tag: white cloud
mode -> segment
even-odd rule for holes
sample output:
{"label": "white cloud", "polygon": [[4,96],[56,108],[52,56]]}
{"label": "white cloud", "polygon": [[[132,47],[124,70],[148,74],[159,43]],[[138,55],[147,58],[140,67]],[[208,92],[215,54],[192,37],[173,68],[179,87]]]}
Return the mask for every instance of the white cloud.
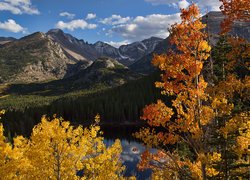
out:
{"label": "white cloud", "polygon": [[12,32],[17,33],[21,32],[24,33],[25,33],[25,28],[24,28],[20,25],[16,23],[13,19],[8,19],[8,20],[4,22],[0,22],[0,29],[1,29]]}
{"label": "white cloud", "polygon": [[127,23],[129,21],[130,21],[131,18],[129,17],[122,17],[119,15],[113,14],[115,15],[113,15],[110,17],[103,19],[100,21],[102,24],[109,25],[115,25]]}
{"label": "white cloud", "polygon": [[0,2],[0,11],[9,11],[14,14],[40,14],[39,10],[32,6],[31,0],[4,0],[4,2]]}
{"label": "white cloud", "polygon": [[217,11],[221,10],[218,8],[223,4],[218,0],[198,0],[200,1],[196,1],[201,9],[211,11]]}
{"label": "white cloud", "polygon": [[178,4],[179,8],[183,9],[184,7],[184,9],[188,7],[190,4],[189,2],[185,0],[182,0],[178,2]]}
{"label": "white cloud", "polygon": [[63,13],[58,14],[63,17],[67,17],[69,19],[73,19],[75,16],[76,15],[68,12],[61,12]]}
{"label": "white cloud", "polygon": [[96,18],[96,14],[92,13],[88,13],[90,14],[87,14],[86,19],[87,20],[91,19],[95,19]]}
{"label": "white cloud", "polygon": [[177,0],[145,0],[145,1],[150,3],[154,5],[163,5],[161,4],[172,5],[170,4],[175,3],[179,1]]}
{"label": "white cloud", "polygon": [[90,24],[85,21],[86,20],[80,19],[75,19],[77,20],[73,20],[69,22],[67,22],[59,21],[56,25],[57,28],[63,29],[67,29],[71,31],[74,31],[76,29],[96,29],[97,25],[95,24]]}
{"label": "white cloud", "polygon": [[182,2],[183,0],[144,0],[147,2],[151,3],[153,5],[164,5],[175,6],[179,5],[179,7],[183,7],[183,5],[185,5],[184,7],[188,4],[186,3],[190,3],[194,2],[197,3],[202,10],[202,11],[206,10],[211,11],[219,11],[219,8],[221,4],[222,3],[218,0],[192,0],[194,1],[189,0],[189,1],[185,0],[183,1],[187,1],[186,2]]}
{"label": "white cloud", "polygon": [[170,28],[172,24],[173,24],[180,21],[180,14],[178,13],[176,14],[168,15],[158,14],[154,14],[146,16],[138,16],[130,21],[129,23],[116,25],[110,30],[109,29],[108,35],[117,34],[130,41],[136,41],[141,40],[154,36],[158,37],[165,38],[169,35],[168,28]]}
{"label": "white cloud", "polygon": [[16,7],[4,2],[0,2],[0,11],[9,11],[14,14],[21,14],[22,13],[20,9]]}
{"label": "white cloud", "polygon": [[126,40],[118,42],[111,41],[109,42],[105,42],[107,43],[114,47],[118,48],[123,45],[128,45],[126,44],[132,43],[130,41]]}

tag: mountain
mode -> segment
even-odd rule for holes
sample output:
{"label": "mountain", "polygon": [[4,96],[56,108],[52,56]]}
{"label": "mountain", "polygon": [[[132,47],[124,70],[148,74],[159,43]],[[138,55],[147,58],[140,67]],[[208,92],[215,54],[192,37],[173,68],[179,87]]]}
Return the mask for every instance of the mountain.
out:
{"label": "mountain", "polygon": [[119,53],[119,49],[116,48],[108,44],[101,41],[97,41],[97,42],[92,45],[92,46],[100,55],[109,57],[117,60],[120,61],[122,58]]}
{"label": "mountain", "polygon": [[169,38],[166,38],[158,44],[156,46],[153,52],[145,56],[144,56],[128,67],[132,70],[139,73],[145,74],[149,74],[155,71],[156,68],[152,66],[152,64],[151,62],[153,58],[154,54],[159,54],[166,53],[167,51],[171,46],[169,40]]}
{"label": "mountain", "polygon": [[[213,45],[217,42],[218,38],[218,34],[219,34],[221,30],[221,26],[220,25],[221,23],[224,19],[225,18],[222,12],[212,11],[202,17],[202,22],[206,24],[207,24],[206,30],[210,36],[211,39],[210,40]],[[250,41],[250,22],[234,22],[234,23],[230,32],[228,32],[232,35],[236,36],[241,37],[249,41]]]}
{"label": "mountain", "polygon": [[0,46],[9,42],[11,42],[17,39],[14,38],[12,37],[0,37]]}
{"label": "mountain", "polygon": [[17,40],[7,43],[0,47],[0,72],[1,70],[0,78],[0,82],[27,82],[44,81],[63,78],[67,72],[69,66],[75,63],[75,62],[66,57],[63,50],[59,44],[53,41],[43,33],[38,32]]}
{"label": "mountain", "polygon": [[54,95],[63,94],[68,92],[80,90],[85,89],[91,89],[95,90],[97,86],[97,88],[107,88],[119,86],[124,84],[129,81],[136,80],[142,76],[132,71],[117,61],[113,59],[105,57],[101,57],[94,61],[91,65],[84,69],[79,70],[76,74],[66,78],[43,83],[32,83],[28,84],[24,83],[10,85],[7,92],[13,94],[21,94],[25,95],[29,94],[50,95]]}
{"label": "mountain", "polygon": [[129,68],[118,62],[118,61],[111,58],[105,57],[100,57],[95,61],[87,68],[83,70],[77,74],[69,78],[74,82],[74,86],[89,87],[96,84],[103,84],[112,87],[121,85],[131,80],[133,80],[137,79],[141,76],[128,69]]}
{"label": "mountain", "polygon": [[69,34],[64,33],[61,29],[52,29],[46,33],[51,39],[61,45],[62,49],[65,51],[68,58],[78,60],[93,61],[98,58],[104,56],[109,57],[115,59],[125,65],[131,64],[139,59],[144,56],[152,52],[158,43],[163,40],[160,38],[152,37],[139,42],[136,42],[116,48],[104,42],[98,41],[94,44],[90,44],[84,41],[85,40],[80,40],[74,37]]}
{"label": "mountain", "polygon": [[93,45],[96,50],[100,54],[103,56],[105,56],[113,58],[125,65],[129,65],[135,62],[144,56],[153,52],[155,48],[163,39],[155,37],[151,37],[151,38],[125,45],[123,45],[118,48],[116,48],[106,43],[99,41],[97,42]]}
{"label": "mountain", "polygon": [[121,45],[123,46],[119,47],[119,51],[123,58],[128,59],[126,60],[130,61],[130,64],[136,62],[136,61],[144,56],[149,54],[154,51],[155,47],[164,39],[153,37],[151,37],[151,38],[143,40],[144,41],[135,42],[131,44],[125,45]]}
{"label": "mountain", "polygon": [[64,33],[62,30],[58,29],[52,29],[45,34],[54,41],[61,45],[62,49],[64,50],[66,55],[69,59],[73,59],[76,61],[82,60],[83,61],[93,61],[101,55],[93,48],[91,44],[89,44],[83,40],[80,40],[76,38],[69,34]]}
{"label": "mountain", "polygon": [[157,45],[162,39],[153,37],[142,41],[122,46],[120,48],[116,48],[106,43],[99,41],[93,44],[89,44],[83,40],[78,39],[69,34],[65,33],[59,29],[53,29],[45,33],[39,32],[31,34],[20,39],[8,38],[0,37],[0,69],[1,73],[0,78],[0,83],[37,82],[55,80],[69,77],[88,67],[94,61],[100,57],[109,57],[118,61],[124,65],[128,65],[136,61],[142,57],[152,52]]}
{"label": "mountain", "polygon": [[[156,46],[153,52],[149,54],[144,56],[129,66],[130,69],[134,71],[139,73],[148,74],[152,73],[155,69],[152,65],[151,63],[153,56],[153,54],[159,54],[166,53],[171,46],[169,41],[169,37],[168,37],[156,45]],[[225,18],[221,12],[211,11],[213,12],[210,12],[204,16],[203,15],[202,22],[206,24],[207,24],[206,31],[208,32],[210,39],[210,44],[215,45],[218,40],[221,29],[220,25],[221,23],[224,19]],[[250,41],[250,22],[235,22],[232,27],[232,29],[230,32],[230,34],[240,37],[244,38],[249,41]]]}
{"label": "mountain", "polygon": [[[116,48],[104,42],[99,41],[93,44],[78,39],[69,34],[65,33],[59,29],[52,29],[45,34],[40,32],[29,35],[20,39],[0,37],[0,83],[6,82],[10,83],[23,82],[39,82],[52,80],[56,80],[72,76],[91,65],[94,61],[100,57],[109,57],[116,60],[122,64],[127,66],[136,72],[147,74],[155,70],[154,69],[151,64],[153,54],[160,54],[166,52],[170,46],[168,38],[164,40],[159,38],[153,37]],[[203,16],[202,21],[207,24],[206,30],[208,31],[211,44],[215,44],[218,39],[218,34],[220,31],[220,24],[224,17],[221,12],[211,12]],[[230,33],[244,38],[250,41],[250,22],[245,23],[241,22],[235,22]]]}

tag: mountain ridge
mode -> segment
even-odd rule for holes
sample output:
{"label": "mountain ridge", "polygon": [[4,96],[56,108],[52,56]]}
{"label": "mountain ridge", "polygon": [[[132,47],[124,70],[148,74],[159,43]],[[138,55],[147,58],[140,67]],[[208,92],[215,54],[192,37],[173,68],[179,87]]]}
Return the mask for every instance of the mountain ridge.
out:
{"label": "mountain ridge", "polygon": [[88,43],[83,40],[78,39],[69,34],[65,33],[59,29],[50,29],[47,33],[37,32],[30,34],[19,39],[9,38],[0,38],[1,43],[1,39],[7,43],[0,44],[0,69],[2,73],[0,76],[0,83],[36,82],[40,82],[65,78],[69,77],[83,69],[87,68],[94,61],[100,57],[110,57],[117,60],[124,65],[128,65],[132,63],[143,56],[152,52],[157,43],[162,40],[159,38],[151,38],[138,42],[122,46],[121,50],[101,41],[91,44]]}
{"label": "mountain ridge", "polygon": [[[88,67],[97,59],[101,57],[110,57],[117,60],[122,64],[130,68],[137,73],[149,74],[155,70],[150,63],[154,54],[166,53],[170,46],[169,38],[164,39],[153,37],[144,40],[131,43],[132,44],[123,45],[118,48],[114,47],[107,43],[98,40],[95,44],[90,44],[81,39],[80,40],[66,33],[59,29],[50,29],[47,33],[37,32],[19,39],[0,37],[0,71],[2,72],[0,75],[0,83],[6,82],[10,83],[23,82],[38,82],[61,79],[69,77]],[[206,31],[209,33],[210,43],[215,44],[218,39],[218,32],[220,32],[220,24],[224,17],[221,12],[210,12],[202,18],[203,23],[207,23]],[[243,36],[245,39],[250,40],[250,22],[246,23],[240,22],[235,22],[232,29],[231,34],[238,36]]]}

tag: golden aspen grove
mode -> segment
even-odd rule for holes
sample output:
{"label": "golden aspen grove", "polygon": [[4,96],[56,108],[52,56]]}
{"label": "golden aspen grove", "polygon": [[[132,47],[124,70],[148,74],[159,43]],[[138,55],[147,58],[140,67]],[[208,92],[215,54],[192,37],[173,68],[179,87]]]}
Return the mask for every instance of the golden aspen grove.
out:
{"label": "golden aspen grove", "polygon": [[[3,125],[0,126],[0,148],[1,152],[0,161],[0,171],[1,179],[122,179],[122,173],[124,169],[119,159],[119,155],[121,152],[121,145],[118,139],[111,147],[107,148],[103,142],[103,137],[99,136],[101,135],[100,127],[98,125],[100,120],[98,114],[95,119],[96,124],[84,129],[80,126],[75,128],[68,122],[60,118],[55,117],[51,120],[42,116],[41,123],[34,127],[34,129],[29,140],[21,136],[15,137],[12,144],[8,143],[3,135]],[[81,175],[77,175],[77,171],[83,174]],[[1,111],[2,115],[5,111]]]}
{"label": "golden aspen grove", "polygon": [[[133,135],[148,147],[141,155],[137,168],[141,170],[152,169],[151,180],[214,180],[218,179],[233,180],[245,180],[250,179],[250,82],[249,74],[250,68],[250,44],[247,40],[229,33],[232,28],[234,22],[250,22],[250,0],[217,0],[222,2],[221,11],[226,17],[221,26],[221,32],[218,36],[216,44],[212,45],[209,35],[206,31],[206,24],[203,23],[198,5],[193,3],[185,9],[181,9],[181,22],[171,25],[170,36],[171,49],[166,50],[164,54],[154,55],[151,63],[161,71],[160,82],[155,82],[155,87],[161,89],[161,94],[168,97],[168,100],[159,99],[154,103],[144,107],[141,119],[148,124]],[[20,135],[10,138],[5,137],[4,126],[0,123],[0,179],[7,180],[14,179],[29,180],[48,179],[63,180],[86,179],[101,180],[136,179],[136,177],[124,177],[125,167],[121,159],[122,147],[121,142],[118,138],[110,147],[104,143],[104,137],[100,125],[100,115],[96,115],[94,123],[88,127],[76,126],[65,120],[54,115],[52,119],[44,115],[38,124],[33,129],[31,134],[28,138]],[[5,114],[5,110],[0,110],[0,122]],[[150,150],[151,148],[157,149],[153,154]]]}

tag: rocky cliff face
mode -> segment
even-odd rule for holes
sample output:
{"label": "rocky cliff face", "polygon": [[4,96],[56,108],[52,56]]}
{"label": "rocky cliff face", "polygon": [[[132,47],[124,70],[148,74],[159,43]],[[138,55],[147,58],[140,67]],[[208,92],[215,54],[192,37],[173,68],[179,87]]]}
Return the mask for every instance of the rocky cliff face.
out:
{"label": "rocky cliff face", "polygon": [[62,30],[58,29],[52,29],[45,34],[54,41],[61,45],[61,46],[68,58],[73,59],[76,61],[82,60],[83,61],[94,61],[97,57],[98,59],[99,55],[98,52],[93,49],[91,45],[85,42],[83,41],[85,40],[80,40],[74,37],[69,34],[64,33]]}
{"label": "rocky cliff face", "polygon": [[99,41],[95,43],[92,46],[98,53],[100,56],[105,56],[119,60],[121,59],[121,57],[119,53],[119,50],[116,48],[108,44],[101,41]]}
{"label": "rocky cliff face", "polygon": [[[206,24],[207,24],[206,30],[210,36],[210,40],[212,44],[215,44],[217,42],[219,34],[221,30],[221,26],[220,25],[223,20],[225,19],[224,15],[220,12],[213,11],[208,13],[204,16],[203,15],[202,22]],[[234,23],[230,32],[229,33],[235,36],[241,37],[250,41],[250,22],[234,22]]]}

